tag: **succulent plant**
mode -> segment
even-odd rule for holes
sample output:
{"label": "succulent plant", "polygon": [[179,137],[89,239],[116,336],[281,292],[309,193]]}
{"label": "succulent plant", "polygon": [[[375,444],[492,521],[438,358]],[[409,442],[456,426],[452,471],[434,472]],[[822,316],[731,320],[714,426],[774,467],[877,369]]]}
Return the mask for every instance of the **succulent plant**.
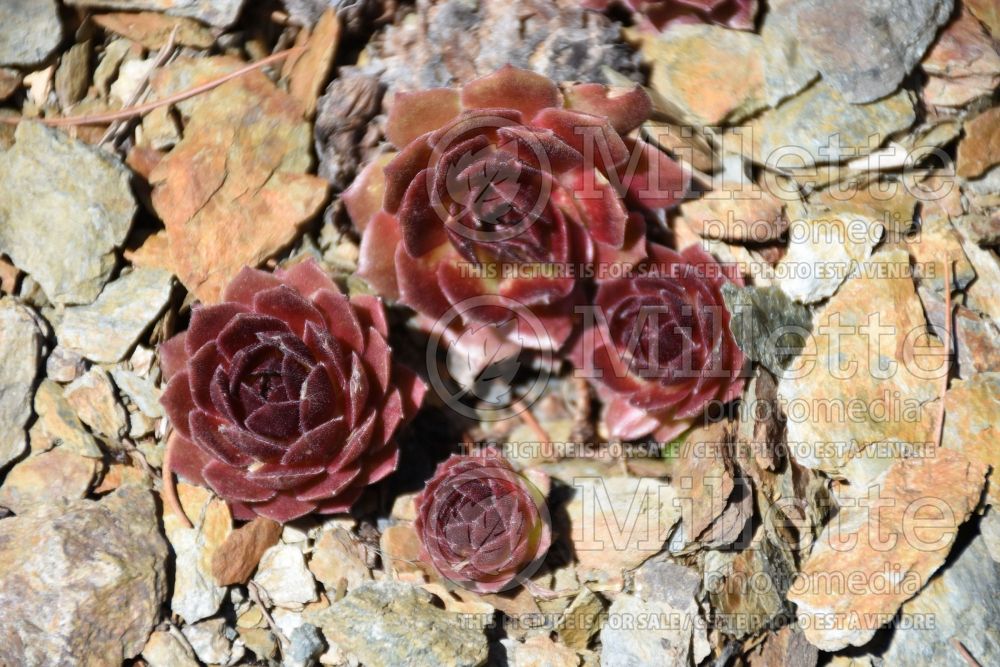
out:
{"label": "succulent plant", "polygon": [[628,441],[652,434],[663,441],[685,431],[712,401],[729,402],[739,394],[744,383],[741,375],[744,359],[730,329],[731,316],[724,304],[721,288],[728,281],[743,284],[734,267],[721,264],[696,244],[680,253],[650,242],[648,260],[636,267],[633,275],[598,282],[592,312],[570,354],[579,374],[593,379],[605,404],[603,420],[611,435]]}
{"label": "succulent plant", "polygon": [[393,437],[401,423],[416,411],[425,389],[420,379],[391,360],[384,309],[378,298],[364,295],[347,298],[312,260],[273,274],[245,267],[225,289],[222,304],[194,307],[188,329],[165,342],[160,349],[162,370],[169,380],[161,400],[174,430],[167,464],[192,483],[208,486],[229,502],[235,517],[245,519],[259,515],[283,522],[311,512],[334,513],[347,511],[365,488],[392,473],[398,462],[398,449]]}
{"label": "succulent plant", "polygon": [[496,449],[488,448],[471,455],[454,455],[439,465],[433,477],[416,500],[417,514],[415,527],[422,544],[421,554],[444,578],[481,593],[501,591],[525,582],[540,566],[551,543],[551,530],[544,497],[533,484],[515,471]]}
{"label": "succulent plant", "polygon": [[600,11],[606,11],[612,6],[620,4],[632,12],[639,26],[649,31],[662,31],[673,25],[696,23],[709,23],[742,30],[753,30],[758,7],[757,0],[583,0],[584,7]]}
{"label": "succulent plant", "polygon": [[545,76],[508,66],[459,89],[435,89],[395,95],[387,118],[386,135],[400,152],[370,164],[343,196],[348,212],[362,233],[359,273],[383,296],[400,301],[432,320],[474,297],[497,304],[462,313],[463,325],[502,324],[512,316],[507,299],[522,304],[545,325],[545,334],[524,342],[529,347],[558,350],[571,334],[573,306],[582,300],[581,278],[595,262],[635,261],[644,253],[644,221],[633,209],[667,207],[680,197],[684,181],[681,167],[662,152],[639,139],[626,136],[647,118],[652,105],[642,88],[613,89],[597,84],[577,84],[562,91]]}

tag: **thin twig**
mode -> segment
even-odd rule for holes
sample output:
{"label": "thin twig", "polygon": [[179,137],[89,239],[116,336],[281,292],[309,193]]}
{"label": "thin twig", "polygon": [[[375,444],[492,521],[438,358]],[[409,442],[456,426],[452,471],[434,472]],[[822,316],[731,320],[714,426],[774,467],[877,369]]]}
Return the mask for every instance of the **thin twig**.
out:
{"label": "thin twig", "polygon": [[952,637],[950,642],[954,648],[955,648],[970,667],[982,667],[982,666],[957,637]]}
{"label": "thin twig", "polygon": [[517,415],[541,443],[547,443],[551,442],[551,437],[533,414],[523,398],[515,406],[515,410],[520,410]]}
{"label": "thin twig", "polygon": [[[135,89],[123,107],[123,109],[129,109],[136,105],[148,92],[148,85],[153,73],[165,64],[172,54],[175,48],[176,38],[180,25],[174,26],[165,45],[160,49],[152,66]],[[102,145],[112,138],[117,138],[122,128],[122,121],[114,121],[107,129],[98,144]]]}
{"label": "thin twig", "polygon": [[284,648],[290,645],[289,640],[282,631],[275,621],[267,608],[263,603],[260,594],[258,585],[255,581],[250,581],[247,586],[249,595],[253,601],[259,608],[273,635],[278,639],[279,647],[279,651],[284,652]]}
{"label": "thin twig", "polygon": [[165,505],[171,509],[178,517],[186,528],[190,529],[194,527],[185,512],[179,500],[172,472],[172,456],[174,448],[173,445],[177,434],[172,434],[167,440],[164,453],[162,467],[162,481],[163,487],[162,494]]}
{"label": "thin twig", "polygon": [[945,415],[945,402],[950,370],[950,357],[952,350],[951,320],[952,316],[951,291],[951,260],[946,258],[944,270],[944,289],[945,307],[944,330],[944,366],[939,393],[939,401],[936,425],[936,441],[938,448],[942,444]]}
{"label": "thin twig", "polygon": [[305,47],[293,47],[277,53],[218,78],[165,98],[127,109],[101,114],[56,118],[33,118],[0,116],[0,123],[16,125],[24,119],[36,121],[49,126],[60,127],[101,124],[138,117],[158,108],[175,104],[213,89],[227,82],[251,72],[265,67],[304,50]]}

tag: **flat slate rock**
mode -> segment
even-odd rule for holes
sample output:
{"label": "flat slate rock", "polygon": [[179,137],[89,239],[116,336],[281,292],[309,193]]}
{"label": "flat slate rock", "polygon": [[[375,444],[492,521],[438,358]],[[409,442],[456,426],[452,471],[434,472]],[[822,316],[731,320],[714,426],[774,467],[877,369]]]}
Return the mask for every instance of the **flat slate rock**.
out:
{"label": "flat slate rock", "polygon": [[70,137],[63,132],[31,122],[21,122],[16,129],[14,146],[0,154],[0,253],[7,254],[15,266],[31,275],[51,302],[58,304],[86,304],[95,301],[116,265],[116,250],[124,241],[137,208],[130,185],[130,172],[117,157]]}
{"label": "flat slate rock", "polygon": [[796,7],[796,25],[800,48],[806,60],[822,73],[823,78],[853,103],[871,102],[892,93],[920,61],[937,34],[938,28],[946,23],[952,12],[954,0],[839,0],[836,4],[825,0],[803,0]]}
{"label": "flat slate rock", "polygon": [[55,0],[4,0],[0,5],[0,65],[34,66],[45,61],[62,40],[63,32]]}

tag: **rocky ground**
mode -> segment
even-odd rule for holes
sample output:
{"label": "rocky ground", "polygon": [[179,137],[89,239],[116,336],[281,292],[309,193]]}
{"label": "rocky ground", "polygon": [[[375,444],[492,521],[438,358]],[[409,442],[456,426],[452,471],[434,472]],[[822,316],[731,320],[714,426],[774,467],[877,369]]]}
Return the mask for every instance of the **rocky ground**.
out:
{"label": "rocky ground", "polygon": [[[765,0],[737,3],[753,17],[742,27],[703,12],[655,31],[624,2],[602,12],[573,0],[285,0],[13,0],[0,6],[0,665],[548,665],[1000,665],[1000,533],[996,423],[1000,423],[1000,9],[994,0]],[[273,268],[311,257],[352,293],[371,291],[356,274],[360,240],[339,198],[361,168],[384,155],[386,109],[397,92],[464,83],[509,63],[564,81],[644,85],[653,100],[653,115],[637,132],[670,154],[692,175],[697,194],[652,221],[649,234],[681,248],[695,242],[747,271],[747,285],[725,291],[737,342],[750,361],[743,398],[674,441],[623,443],[611,438],[595,391],[561,365],[528,415],[482,421],[457,414],[434,392],[399,438],[403,459],[395,475],[367,490],[349,514],[307,517],[282,525],[265,518],[236,522],[227,503],[200,485],[177,484],[190,527],[163,505],[161,471],[169,425],[159,401],[164,385],[157,346],[188,325],[192,303],[213,301],[244,265]],[[413,501],[438,462],[472,442],[492,442],[546,493],[554,542],[530,589],[480,595],[452,584],[421,559]],[[419,370],[425,348],[407,309],[390,303],[393,348]],[[954,352],[950,378],[930,379],[912,359],[941,359],[948,339]],[[774,341],[783,326],[812,334],[803,339]],[[245,73],[242,68],[292,47],[301,48]],[[808,373],[787,373],[796,359],[810,364]],[[881,512],[869,503],[871,489],[881,492]]]}

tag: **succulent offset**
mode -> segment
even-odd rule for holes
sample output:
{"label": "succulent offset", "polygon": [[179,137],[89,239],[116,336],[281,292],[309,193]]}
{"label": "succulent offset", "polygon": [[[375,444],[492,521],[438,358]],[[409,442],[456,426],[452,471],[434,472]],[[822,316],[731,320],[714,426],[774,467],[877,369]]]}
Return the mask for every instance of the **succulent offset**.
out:
{"label": "succulent offset", "polygon": [[647,119],[652,105],[641,88],[612,89],[595,83],[570,86],[563,92],[545,76],[507,66],[460,89],[435,89],[395,95],[386,126],[387,138],[400,152],[368,166],[343,197],[348,211],[362,233],[360,273],[382,296],[400,301],[433,321],[470,299],[483,298],[488,306],[461,313],[463,325],[500,324],[510,319],[510,299],[522,305],[542,322],[547,332],[524,343],[540,349],[559,349],[571,335],[573,307],[584,299],[580,278],[597,262],[636,261],[644,254],[644,220],[637,210],[667,207],[682,195],[684,180],[681,166],[640,139],[625,136]]}
{"label": "succulent offset", "polygon": [[721,264],[696,244],[679,253],[660,245],[649,243],[649,257],[630,276],[598,282],[593,311],[570,353],[578,372],[593,379],[605,404],[604,420],[612,436],[627,440],[652,435],[661,440],[672,438],[692,425],[712,402],[729,402],[741,392],[744,357],[730,330],[731,315],[725,306],[721,289],[728,280],[743,284],[734,267]]}
{"label": "succulent offset", "polygon": [[366,487],[395,470],[399,453],[393,437],[401,424],[414,413],[422,398],[424,385],[413,373],[393,363],[383,305],[378,299],[365,295],[346,298],[314,261],[307,261],[273,274],[246,267],[225,289],[222,304],[194,307],[188,329],[161,345],[161,364],[168,383],[161,399],[174,429],[169,458],[174,470],[193,483],[208,486],[229,502],[235,516],[244,520],[259,515],[283,522],[311,512],[332,513],[347,511]]}
{"label": "succulent offset", "polygon": [[538,489],[514,470],[496,449],[489,448],[472,455],[454,455],[439,465],[433,477],[416,500],[417,514],[415,526],[422,545],[421,556],[444,577],[477,592],[499,592],[528,579],[541,564],[551,543],[551,530],[544,498]]}

